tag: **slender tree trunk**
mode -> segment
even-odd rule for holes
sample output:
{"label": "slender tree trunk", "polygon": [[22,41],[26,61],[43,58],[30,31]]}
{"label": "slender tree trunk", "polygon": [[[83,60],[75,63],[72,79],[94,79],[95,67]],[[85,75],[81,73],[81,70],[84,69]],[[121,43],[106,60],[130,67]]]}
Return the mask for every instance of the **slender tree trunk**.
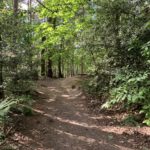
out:
{"label": "slender tree trunk", "polygon": [[31,13],[32,5],[32,0],[28,0],[28,16],[30,24],[32,24],[32,11]]}
{"label": "slender tree trunk", "polygon": [[[49,58],[47,64],[47,77],[52,78],[53,78],[54,74],[53,72],[52,65],[53,64],[51,59],[49,55]],[[54,30],[56,25],[55,22],[55,18],[53,19],[54,18],[49,18],[47,19],[48,23],[53,24],[53,25]]]}
{"label": "slender tree trunk", "polygon": [[19,0],[15,0],[12,2],[14,2],[14,6],[13,6],[15,18],[18,14],[18,4]]}
{"label": "slender tree trunk", "polygon": [[46,64],[44,56],[45,50],[44,48],[41,52],[41,76],[45,76],[45,70],[46,72],[45,66]]}
{"label": "slender tree trunk", "polygon": [[0,99],[4,98],[4,94],[3,83],[3,63],[2,50],[2,40],[0,35]]}
{"label": "slender tree trunk", "polygon": [[[3,63],[2,50],[2,39],[0,34],[0,99],[4,98],[4,94],[3,85]],[[0,3],[0,9],[3,8],[2,3],[3,5],[3,0],[1,0]],[[1,24],[0,26],[0,32],[1,30]]]}
{"label": "slender tree trunk", "polygon": [[[18,23],[18,6],[19,0],[13,0],[13,13],[14,17],[13,19],[13,23],[12,27],[16,29],[15,31],[17,32],[14,32],[13,33],[12,41],[13,43],[13,47],[12,51],[14,55],[17,56],[18,52],[17,45],[18,38],[17,35],[18,37],[17,31]],[[18,84],[18,79],[17,72],[18,72],[17,68],[18,64],[16,60],[16,57],[14,58],[12,58],[12,66],[11,64],[10,68],[12,71],[12,75],[13,73],[12,77],[12,81],[11,81],[13,85],[17,86]],[[16,94],[18,92],[14,90],[16,89],[12,89],[12,92]]]}
{"label": "slender tree trunk", "polygon": [[62,60],[61,56],[59,56],[58,63],[58,76],[59,78],[63,78],[62,69],[61,71],[62,68],[61,67],[62,63],[61,65],[62,61]]}
{"label": "slender tree trunk", "polygon": [[75,74],[75,70],[74,57],[74,51],[72,56],[71,63],[71,76],[74,76]]}
{"label": "slender tree trunk", "polygon": [[69,62],[67,60],[66,65],[66,75],[68,78],[69,74]]}
{"label": "slender tree trunk", "polygon": [[14,12],[17,13],[18,11],[18,4],[19,0],[14,0]]}
{"label": "slender tree trunk", "polygon": [[[61,52],[57,52],[59,53],[58,64],[58,76],[59,78],[63,78],[62,69],[62,61]],[[61,41],[60,50],[62,51],[64,47],[64,45],[63,40]]]}
{"label": "slender tree trunk", "polygon": [[76,64],[76,75],[78,75],[78,64]]}
{"label": "slender tree trunk", "polygon": [[62,69],[63,77],[65,77],[65,70],[63,58],[61,63],[62,65]]}
{"label": "slender tree trunk", "polygon": [[[28,0],[28,20],[31,25],[32,23],[32,16],[33,18],[31,10],[32,8],[32,0]],[[29,53],[28,51],[29,55],[28,53],[29,57],[29,64],[30,70],[32,73],[33,69],[33,60],[32,62],[33,53],[32,49],[29,49]],[[32,46],[32,42],[31,41],[32,37],[32,33],[29,32],[28,35],[29,40],[28,41],[28,45],[29,43],[31,48]]]}
{"label": "slender tree trunk", "polygon": [[52,63],[51,59],[48,59],[48,65],[47,69],[48,67],[47,77],[52,78],[53,78]]}
{"label": "slender tree trunk", "polygon": [[56,78],[57,76],[57,67],[54,67],[53,72],[53,77]]}
{"label": "slender tree trunk", "polygon": [[[13,8],[14,20],[13,21],[14,25],[13,23],[14,27],[17,27],[18,23],[17,23],[18,9],[18,4],[19,0],[13,0]],[[14,33],[13,38],[14,45],[15,45],[17,40],[16,41],[17,38],[16,33]]]}
{"label": "slender tree trunk", "polygon": [[[46,63],[44,55],[45,54],[45,50],[44,48],[41,52],[41,76],[45,76],[46,74]],[[43,43],[46,39],[46,37],[42,37],[42,41]]]}
{"label": "slender tree trunk", "polygon": [[85,58],[81,57],[81,74],[84,74],[84,66],[83,59]]}

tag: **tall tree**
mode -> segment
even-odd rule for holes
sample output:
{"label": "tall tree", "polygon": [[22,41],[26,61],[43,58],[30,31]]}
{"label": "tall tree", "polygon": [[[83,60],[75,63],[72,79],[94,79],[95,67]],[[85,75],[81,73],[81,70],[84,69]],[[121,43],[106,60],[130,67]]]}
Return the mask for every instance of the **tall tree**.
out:
{"label": "tall tree", "polygon": [[[0,34],[0,99],[4,98],[4,94],[3,83],[3,57],[2,54],[3,56],[3,52],[2,48],[3,50],[2,43],[2,35]],[[0,2],[0,11],[1,11],[3,4],[3,0]],[[1,26],[2,28],[1,22],[0,20],[0,33],[1,33],[2,29]]]}
{"label": "tall tree", "polygon": [[[3,54],[2,49],[2,39],[0,34],[0,99],[4,98],[4,94],[3,85],[3,59],[2,52]],[[1,25],[0,24],[0,26],[1,26]],[[0,28],[0,30],[1,30],[1,29]]]}
{"label": "tall tree", "polygon": [[13,0],[13,4],[14,6],[13,7],[15,16],[17,16],[18,10],[18,8],[19,0]]}

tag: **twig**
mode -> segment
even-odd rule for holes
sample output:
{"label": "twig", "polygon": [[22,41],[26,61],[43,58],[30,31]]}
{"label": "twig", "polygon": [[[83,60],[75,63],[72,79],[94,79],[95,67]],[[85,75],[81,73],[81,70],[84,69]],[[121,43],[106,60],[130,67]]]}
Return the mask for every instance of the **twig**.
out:
{"label": "twig", "polygon": [[54,11],[50,9],[41,2],[42,1],[36,0],[40,5],[49,11],[53,13],[56,12],[58,11]]}

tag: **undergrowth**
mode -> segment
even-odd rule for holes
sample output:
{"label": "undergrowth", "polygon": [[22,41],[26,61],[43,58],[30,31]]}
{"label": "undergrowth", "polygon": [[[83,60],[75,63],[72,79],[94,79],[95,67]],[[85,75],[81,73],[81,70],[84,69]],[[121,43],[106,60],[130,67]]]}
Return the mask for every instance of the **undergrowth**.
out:
{"label": "undergrowth", "polygon": [[146,125],[150,126],[150,102],[149,104],[150,98],[150,80],[149,82],[150,73],[148,72],[144,72],[134,71],[123,68],[123,69],[116,73],[112,75],[107,73],[108,74],[100,73],[99,76],[94,77],[89,80],[88,80],[83,84],[84,89],[88,91],[90,94],[95,95],[101,100],[101,97],[105,97],[105,101],[101,107],[101,109],[108,109],[113,108],[111,109],[117,108],[114,106],[116,106],[120,107],[118,108],[124,110],[129,113],[128,117],[124,119],[124,123],[127,124],[132,124],[137,125],[138,122],[141,122]]}
{"label": "undergrowth", "polygon": [[31,106],[33,101],[32,102],[32,97],[29,95],[24,95],[20,96],[11,96],[4,99],[0,102],[0,141],[3,141],[8,135],[10,131],[11,133],[11,129],[15,128],[15,126],[17,123],[17,121],[23,117],[21,116],[27,116],[32,115],[32,110]]}

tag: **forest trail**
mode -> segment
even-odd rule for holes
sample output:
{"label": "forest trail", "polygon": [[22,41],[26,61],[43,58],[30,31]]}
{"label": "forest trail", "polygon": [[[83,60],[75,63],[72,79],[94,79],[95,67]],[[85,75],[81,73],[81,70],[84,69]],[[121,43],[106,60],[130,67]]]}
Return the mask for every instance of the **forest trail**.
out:
{"label": "forest trail", "polygon": [[122,133],[117,133],[119,127],[116,127],[104,126],[103,122],[103,118],[100,118],[102,123],[98,124],[96,115],[90,114],[86,105],[85,97],[80,88],[79,82],[80,78],[76,77],[71,78],[40,81],[38,83],[38,91],[41,95],[39,100],[35,103],[34,110],[36,112],[33,116],[25,118],[21,131],[16,132],[13,138],[17,146],[16,150],[134,150],[131,147],[132,139],[126,140]]}

